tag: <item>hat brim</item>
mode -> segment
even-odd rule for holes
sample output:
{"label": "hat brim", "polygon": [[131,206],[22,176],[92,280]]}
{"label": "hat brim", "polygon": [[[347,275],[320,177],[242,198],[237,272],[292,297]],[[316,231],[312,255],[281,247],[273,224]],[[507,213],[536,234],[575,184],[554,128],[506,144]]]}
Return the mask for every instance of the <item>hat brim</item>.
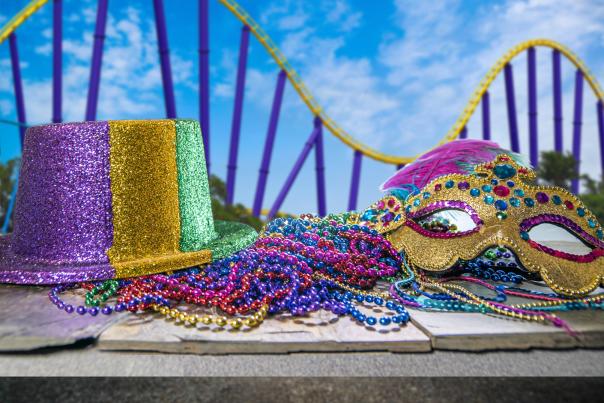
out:
{"label": "hat brim", "polygon": [[[0,283],[32,285],[47,285],[113,279],[117,277],[115,268],[110,263],[86,264],[59,264],[30,258],[15,254],[11,247],[11,234],[0,236]],[[218,236],[201,251],[189,252],[178,252],[171,256],[162,256],[158,258],[146,258],[147,263],[154,259],[161,260],[161,264],[156,266],[157,270],[152,269],[144,272],[136,271],[131,274],[145,275],[174,270],[184,269],[188,267],[204,264],[223,258],[249,246],[255,241],[257,234],[255,230],[249,226],[241,223],[215,220],[214,224]],[[135,262],[130,263],[126,262],[121,264],[135,266]],[[118,277],[130,277],[122,275]],[[188,254],[192,257],[187,259]],[[210,253],[199,253],[206,251]]]}

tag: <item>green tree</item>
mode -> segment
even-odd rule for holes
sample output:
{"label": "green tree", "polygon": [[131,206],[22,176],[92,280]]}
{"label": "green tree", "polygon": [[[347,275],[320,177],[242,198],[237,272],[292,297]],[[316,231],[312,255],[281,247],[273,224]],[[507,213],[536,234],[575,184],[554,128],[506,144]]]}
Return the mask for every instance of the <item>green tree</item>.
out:
{"label": "green tree", "polygon": [[586,191],[585,193],[581,194],[581,198],[584,203],[592,212],[597,218],[600,223],[604,223],[604,177],[599,181],[597,181],[587,175],[583,175],[580,177],[584,180]]}
{"label": "green tree", "polygon": [[235,221],[247,224],[259,231],[265,223],[262,220],[252,215],[250,210],[241,204],[237,204],[227,205],[226,200],[227,192],[225,184],[218,176],[211,175],[209,180],[212,206],[214,217],[216,219],[228,221]]}
{"label": "green tree", "polygon": [[570,189],[570,184],[572,180],[578,178],[578,173],[576,167],[576,161],[571,153],[562,154],[555,151],[543,151],[541,155],[538,172],[539,181],[545,184]]}
{"label": "green tree", "polygon": [[580,178],[584,183],[585,192],[580,195],[581,200],[596,216],[601,223],[604,223],[604,178],[598,181],[590,177],[586,174],[579,176],[576,168],[576,161],[571,153],[561,154],[554,151],[545,151],[541,153],[540,167],[538,171],[539,181],[543,182],[548,185],[558,186],[569,190],[572,179]]}
{"label": "green tree", "polygon": [[[0,226],[3,225],[11,194],[15,185],[15,175],[19,165],[19,159],[13,159],[4,163],[0,163]],[[9,232],[12,228],[12,219],[9,225]]]}

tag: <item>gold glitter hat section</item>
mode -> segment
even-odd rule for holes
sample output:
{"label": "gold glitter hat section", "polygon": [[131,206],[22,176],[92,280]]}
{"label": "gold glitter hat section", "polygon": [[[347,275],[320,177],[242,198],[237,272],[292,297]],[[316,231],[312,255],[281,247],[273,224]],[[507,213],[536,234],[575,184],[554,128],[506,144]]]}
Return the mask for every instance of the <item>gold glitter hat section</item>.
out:
{"label": "gold glitter hat section", "polygon": [[209,249],[185,253],[180,251],[180,218],[176,153],[176,131],[175,122],[171,120],[157,120],[155,121],[110,121],[110,174],[112,198],[113,226],[113,244],[107,253],[118,278],[137,276],[188,267],[210,262],[212,257]]}
{"label": "gold glitter hat section", "polygon": [[217,221],[213,218],[201,130],[198,121],[178,120],[105,121],[52,124],[29,128],[25,139],[20,181],[15,209],[15,232],[0,236],[0,283],[35,284],[57,284],[131,277],[181,269],[205,264],[230,255],[252,244],[257,236],[254,229],[242,223]]}

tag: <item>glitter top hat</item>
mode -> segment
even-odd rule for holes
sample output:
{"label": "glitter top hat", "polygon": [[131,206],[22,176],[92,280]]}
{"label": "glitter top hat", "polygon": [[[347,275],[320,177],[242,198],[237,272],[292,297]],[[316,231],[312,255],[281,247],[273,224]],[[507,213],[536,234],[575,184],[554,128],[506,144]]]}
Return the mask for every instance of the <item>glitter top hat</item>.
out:
{"label": "glitter top hat", "polygon": [[201,132],[198,122],[191,120],[154,120],[150,121],[106,121],[42,125],[29,128],[26,133],[15,209],[13,233],[0,237],[0,283],[35,284],[50,284],[129,277],[180,269],[206,263],[231,254],[251,244],[256,239],[256,231],[243,224],[213,220]]}

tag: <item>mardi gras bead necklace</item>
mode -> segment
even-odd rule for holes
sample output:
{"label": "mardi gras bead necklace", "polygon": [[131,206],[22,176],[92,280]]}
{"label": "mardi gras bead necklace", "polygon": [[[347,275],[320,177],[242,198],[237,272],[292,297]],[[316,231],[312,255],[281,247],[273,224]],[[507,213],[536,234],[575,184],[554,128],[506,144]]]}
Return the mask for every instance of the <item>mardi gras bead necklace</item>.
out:
{"label": "mardi gras bead necklace", "polygon": [[[117,280],[108,280],[93,288],[87,293],[86,292],[85,301],[86,305],[91,306],[98,306],[102,303],[106,302],[109,298],[115,295],[120,286]],[[98,299],[94,298],[100,294]]]}
{"label": "mardi gras bead necklace", "polygon": [[[307,215],[297,219],[278,219],[269,223],[253,247],[201,269],[194,268],[169,275],[155,275],[132,279],[82,285],[88,291],[84,306],[74,307],[61,301],[58,294],[73,286],[56,288],[50,293],[51,301],[66,312],[93,315],[124,311],[153,311],[187,325],[201,324],[235,328],[259,326],[268,313],[288,313],[297,317],[324,308],[338,315],[348,315],[362,324],[370,326],[406,323],[410,317],[403,306],[427,309],[490,313],[495,313],[525,320],[546,321],[565,327],[565,323],[547,311],[601,308],[604,297],[599,296],[576,300],[562,300],[555,295],[503,285],[494,286],[482,279],[519,284],[526,279],[518,274],[502,270],[514,268],[500,261],[506,259],[505,250],[492,250],[492,256],[463,264],[468,273],[460,276],[430,279],[399,255],[386,240],[370,228],[356,224],[354,215],[329,216],[326,220]],[[395,314],[378,318],[364,315],[354,304],[372,304],[384,306]],[[474,283],[496,293],[494,298],[480,296],[451,281]],[[180,304],[219,309],[225,314],[197,314],[179,309]],[[507,295],[540,300],[536,303],[505,305]],[[378,279],[393,282],[389,293],[371,291]],[[117,294],[116,305],[99,306]],[[495,271],[489,264],[497,264]]]}
{"label": "mardi gras bead necklace", "polygon": [[[574,334],[571,328],[562,320],[554,315],[547,313],[547,311],[559,311],[585,309],[602,309],[604,298],[604,294],[572,300],[560,298],[557,294],[546,293],[514,287],[510,287],[504,284],[494,285],[482,280],[466,275],[427,280],[421,273],[418,277],[420,281],[411,283],[412,293],[403,291],[403,283],[394,283],[391,287],[390,292],[392,296],[407,306],[423,309],[453,311],[495,313],[520,319],[538,321],[548,321],[557,326],[565,328],[569,333]],[[477,296],[462,286],[455,284],[446,284],[453,281],[463,281],[477,284],[497,293],[498,297],[495,299]],[[502,303],[506,300],[507,295],[540,300],[539,302],[533,303],[507,305]],[[435,294],[426,292],[430,287],[442,292]],[[406,262],[403,255],[403,265],[410,266]],[[409,270],[418,270],[414,267]]]}
{"label": "mardi gras bead necklace", "polygon": [[[254,246],[201,269],[195,268],[168,275],[153,275],[120,282],[85,285],[89,292],[86,297],[87,309],[98,312],[98,306],[117,294],[119,303],[113,308],[108,305],[102,308],[104,314],[125,309],[133,312],[150,310],[187,324],[212,324],[236,328],[259,325],[268,313],[289,313],[297,317],[320,309],[327,309],[337,315],[348,315],[366,325],[405,324],[410,318],[402,305],[384,299],[388,295],[372,295],[362,290],[372,288],[379,278],[397,276],[400,266],[400,259],[397,253],[385,239],[369,228],[353,224],[348,226],[350,214],[320,219],[307,215],[297,219],[277,219],[268,224]],[[379,306],[384,305],[395,315],[378,318],[365,315],[355,307],[355,303],[371,303]],[[193,314],[177,309],[179,304],[217,308],[230,316]],[[53,302],[59,303],[58,293],[65,290],[53,291]],[[249,315],[246,317],[232,317],[235,315]]]}
{"label": "mardi gras bead necklace", "polygon": [[424,308],[430,308],[434,307],[439,308],[443,307],[447,310],[467,310],[462,304],[473,305],[477,307],[470,310],[478,310],[483,313],[490,312],[495,313],[514,318],[533,321],[544,321],[548,320],[557,326],[568,327],[563,321],[554,315],[548,313],[531,311],[519,308],[512,307],[495,301],[490,301],[482,297],[478,296],[461,286],[454,284],[448,284],[443,281],[429,279],[403,258],[402,263],[415,273],[421,287],[434,289],[451,297],[452,301],[448,301],[443,304],[430,304],[430,306],[422,305],[420,301],[409,294],[403,295],[399,287],[391,287],[392,296],[403,303],[413,302],[417,308],[417,304]]}
{"label": "mardi gras bead necklace", "polygon": [[[114,312],[121,312],[126,310],[127,308],[126,304],[119,302],[113,305],[107,304],[100,308],[91,301],[90,302],[89,306],[84,305],[80,305],[76,307],[62,300],[59,296],[62,293],[68,290],[77,288],[79,284],[75,283],[71,284],[58,285],[52,288],[49,292],[49,300],[59,309],[64,311],[69,314],[76,313],[80,315],[84,315],[88,314],[95,317],[99,312],[103,314],[108,315]],[[81,287],[87,289],[84,285]],[[101,282],[96,284],[102,284]]]}

